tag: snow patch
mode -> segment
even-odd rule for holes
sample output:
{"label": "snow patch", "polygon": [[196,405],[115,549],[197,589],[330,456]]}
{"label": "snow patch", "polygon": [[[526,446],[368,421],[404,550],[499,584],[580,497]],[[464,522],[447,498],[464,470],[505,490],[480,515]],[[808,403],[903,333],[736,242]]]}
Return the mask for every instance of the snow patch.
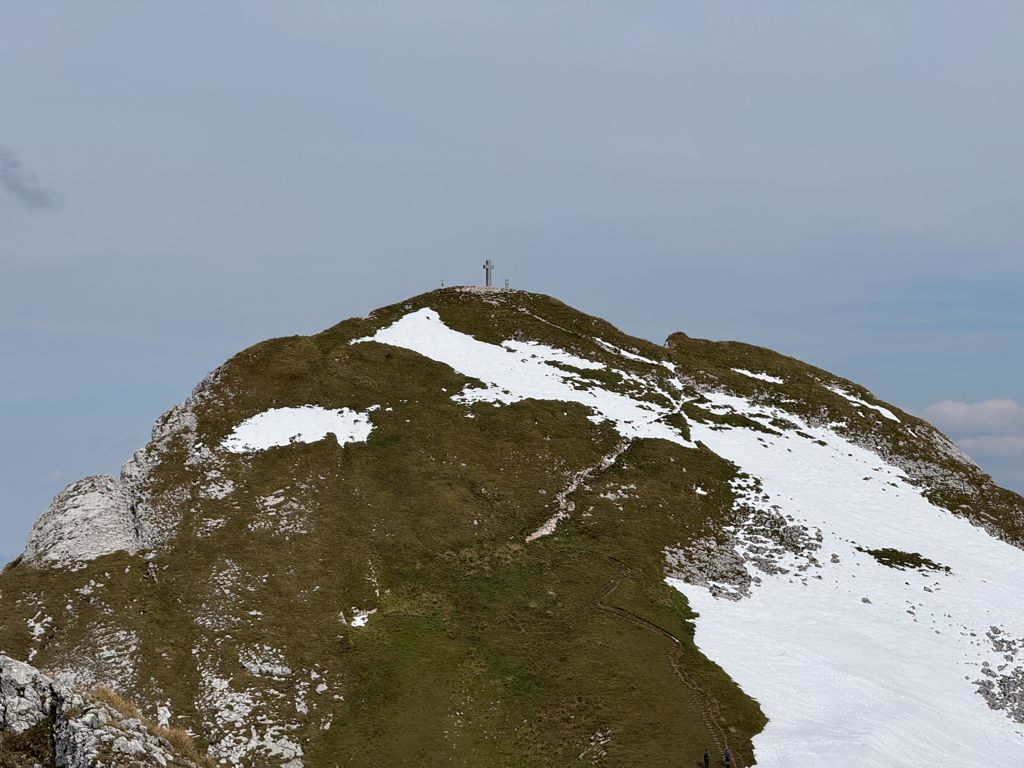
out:
{"label": "snow patch", "polygon": [[310,443],[323,439],[333,432],[340,446],[350,442],[365,442],[373,428],[367,413],[362,413],[345,408],[331,410],[316,406],[308,406],[271,409],[251,417],[235,427],[230,435],[221,442],[222,447],[234,453],[248,453],[291,444],[295,442]]}
{"label": "snow patch", "polygon": [[353,616],[350,623],[352,627],[361,627],[366,625],[369,617],[377,612],[377,609],[364,610],[360,610],[354,607],[352,608]]}
{"label": "snow patch", "polygon": [[501,346],[510,352],[549,364],[555,363],[582,370],[598,370],[605,367],[601,363],[580,357],[564,350],[548,346],[536,341],[505,340]]}
{"label": "snow patch", "polygon": [[896,422],[900,422],[899,418],[889,410],[883,407],[865,401],[837,387],[832,386],[828,386],[827,389],[856,405],[862,406],[876,411],[886,418]]}
{"label": "snow patch", "polygon": [[782,384],[785,382],[782,378],[774,376],[761,372],[752,372],[748,370],[740,368],[732,368],[733,371],[747,377],[764,381],[777,384]]}
{"label": "snow patch", "polygon": [[674,374],[676,370],[675,366],[672,362],[654,360],[616,346],[601,339],[595,337],[594,340],[597,344],[616,355],[632,361],[639,362],[654,366],[663,366]]}

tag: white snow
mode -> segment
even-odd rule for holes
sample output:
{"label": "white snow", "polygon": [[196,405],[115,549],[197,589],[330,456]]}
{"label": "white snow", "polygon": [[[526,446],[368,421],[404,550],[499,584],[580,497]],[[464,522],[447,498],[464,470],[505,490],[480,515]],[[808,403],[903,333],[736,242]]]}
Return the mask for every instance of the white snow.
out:
{"label": "white snow", "polygon": [[547,346],[535,341],[505,340],[501,346],[514,354],[521,355],[547,363],[556,363],[583,370],[597,370],[605,367],[601,363],[577,356],[564,350]]}
{"label": "white snow", "polygon": [[[408,349],[449,366],[465,376],[479,380],[483,386],[469,385],[452,399],[468,404],[479,402],[509,404],[531,398],[536,399],[579,403],[592,410],[594,421],[610,421],[625,439],[660,438],[688,447],[695,447],[679,431],[660,420],[677,410],[611,390],[584,375],[565,370],[558,365],[574,367],[582,371],[604,369],[603,365],[536,342],[507,341],[500,345],[486,343],[447,327],[435,310],[424,308],[407,315],[370,337],[354,340],[352,344],[372,341]],[[667,397],[661,390],[653,389],[650,394]]]}
{"label": "white snow", "polygon": [[878,412],[888,419],[893,421],[900,422],[899,418],[889,410],[881,406],[869,403],[837,387],[829,386],[826,388],[854,404],[872,409]]}
{"label": "white snow", "polygon": [[377,612],[377,609],[364,610],[360,610],[354,607],[352,609],[353,617],[350,623],[354,627],[362,627],[366,625],[369,617]]}
{"label": "white snow", "polygon": [[279,408],[266,411],[249,418],[235,427],[231,434],[222,443],[222,447],[234,453],[253,452],[296,442],[313,443],[323,439],[333,432],[340,446],[350,442],[365,442],[372,430],[372,425],[367,414],[345,408],[330,410],[317,406],[307,405],[300,407]]}
{"label": "white snow", "polygon": [[[760,480],[768,502],[824,536],[818,567],[771,576],[761,573],[748,598],[716,599],[707,588],[669,579],[688,599],[699,617],[696,621],[696,644],[759,702],[770,722],[753,741],[759,766],[797,768],[825,765],[1020,765],[1024,754],[1024,727],[987,705],[973,682],[983,677],[983,664],[1007,673],[1024,666],[1024,658],[995,652],[986,633],[995,625],[1011,638],[1024,638],[1024,618],[1018,588],[1024,578],[1024,553],[927,501],[897,468],[825,428],[811,427],[792,414],[782,414],[811,436],[807,439],[790,432],[776,438],[750,429],[691,423],[691,436]],[[950,572],[893,569],[855,548],[892,548],[921,555],[950,568]],[[780,412],[753,406],[741,398],[709,393],[715,408],[737,410],[763,423]]]}
{"label": "white snow", "polygon": [[768,382],[779,384],[785,383],[782,378],[774,376],[761,372],[752,372],[748,370],[740,368],[732,368],[733,371],[742,375],[752,378]]}
{"label": "white snow", "polygon": [[613,353],[626,359],[654,366],[661,366],[666,368],[674,374],[676,370],[675,366],[672,362],[654,360],[616,346],[599,338],[594,337],[594,341],[604,348]]}

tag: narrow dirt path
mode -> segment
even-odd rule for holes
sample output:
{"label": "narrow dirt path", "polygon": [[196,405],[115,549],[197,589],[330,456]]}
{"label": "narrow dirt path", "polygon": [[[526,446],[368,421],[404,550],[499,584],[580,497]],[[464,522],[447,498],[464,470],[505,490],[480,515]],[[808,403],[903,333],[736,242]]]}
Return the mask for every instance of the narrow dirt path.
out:
{"label": "narrow dirt path", "polygon": [[[672,649],[669,655],[669,662],[675,674],[695,695],[707,730],[715,741],[719,755],[726,747],[728,740],[725,730],[721,723],[722,719],[720,708],[691,677],[682,664],[682,643],[672,632],[623,608],[607,604],[606,600],[622,583],[625,578],[632,570],[616,558],[610,558],[618,567],[618,571],[603,594],[594,601],[595,607],[599,610],[625,620],[663,636],[672,643]],[[733,765],[737,768],[743,768],[740,756],[734,756]]]}

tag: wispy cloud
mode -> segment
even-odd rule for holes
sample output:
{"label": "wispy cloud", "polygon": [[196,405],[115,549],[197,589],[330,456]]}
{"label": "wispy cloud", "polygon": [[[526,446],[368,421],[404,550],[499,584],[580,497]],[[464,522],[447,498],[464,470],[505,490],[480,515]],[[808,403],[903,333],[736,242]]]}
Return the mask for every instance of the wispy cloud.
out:
{"label": "wispy cloud", "polygon": [[990,472],[1003,484],[1024,492],[1024,405],[1009,399],[995,399],[976,403],[968,403],[960,401],[942,401],[924,408],[919,414],[951,437],[962,448]]}
{"label": "wispy cloud", "polygon": [[960,438],[956,441],[971,455],[1010,458],[1016,457],[1024,459],[1024,436],[1000,436],[982,435],[984,436]]}
{"label": "wispy cloud", "polygon": [[60,206],[60,198],[51,190],[42,185],[31,170],[25,167],[17,153],[7,147],[0,145],[0,189],[5,190],[9,196],[13,198],[26,207],[37,209],[54,209]]}
{"label": "wispy cloud", "polygon": [[1011,399],[996,399],[975,403],[968,403],[960,401],[942,401],[925,407],[922,416],[955,438],[1002,437],[1024,437],[1024,406]]}

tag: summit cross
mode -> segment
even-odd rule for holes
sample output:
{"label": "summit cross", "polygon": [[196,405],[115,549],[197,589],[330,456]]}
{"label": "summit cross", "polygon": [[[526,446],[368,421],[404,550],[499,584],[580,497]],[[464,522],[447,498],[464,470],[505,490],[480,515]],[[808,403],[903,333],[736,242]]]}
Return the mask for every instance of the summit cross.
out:
{"label": "summit cross", "polygon": [[492,287],[492,274],[494,266],[490,259],[487,259],[483,265],[485,272],[485,287]]}

